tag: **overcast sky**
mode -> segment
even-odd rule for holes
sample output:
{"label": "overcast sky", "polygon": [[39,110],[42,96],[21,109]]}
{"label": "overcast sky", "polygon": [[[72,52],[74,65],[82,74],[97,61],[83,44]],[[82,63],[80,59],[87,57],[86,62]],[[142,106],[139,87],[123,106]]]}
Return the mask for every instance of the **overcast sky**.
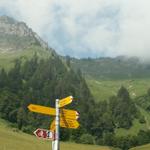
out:
{"label": "overcast sky", "polygon": [[150,1],[148,0],[0,0],[0,15],[8,15],[20,21],[23,21],[36,32],[46,41],[48,42],[50,47],[54,48],[59,54],[64,55],[70,55],[76,57],[91,57],[114,56],[122,55],[133,56],[137,56],[143,59],[149,59],[150,57]]}

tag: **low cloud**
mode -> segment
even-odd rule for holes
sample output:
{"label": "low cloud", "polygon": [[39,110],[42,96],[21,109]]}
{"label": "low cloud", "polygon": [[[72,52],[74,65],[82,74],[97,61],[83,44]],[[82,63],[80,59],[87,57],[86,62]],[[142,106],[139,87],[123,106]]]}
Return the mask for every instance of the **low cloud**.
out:
{"label": "low cloud", "polygon": [[0,0],[0,14],[4,14],[13,17],[18,20],[26,22],[29,26],[48,42],[51,47],[55,48],[58,53],[64,55],[69,55],[77,57],[89,57],[112,56],[124,55],[131,56],[136,56],[146,60],[150,59],[150,41],[149,43],[150,36],[150,32],[149,28],[150,24],[150,1],[146,0],[103,0],[94,0],[90,1],[84,0],[37,0],[31,0],[29,1],[25,0]]}
{"label": "low cloud", "polygon": [[150,24],[150,11],[149,7],[150,5],[150,1],[144,0],[133,0],[129,1],[122,3],[121,8],[119,24],[120,24],[119,40],[117,44],[118,52],[118,54],[125,54],[129,56],[137,56],[143,59],[149,60],[148,59],[150,58],[150,41],[149,43],[150,36],[150,32],[149,28]]}

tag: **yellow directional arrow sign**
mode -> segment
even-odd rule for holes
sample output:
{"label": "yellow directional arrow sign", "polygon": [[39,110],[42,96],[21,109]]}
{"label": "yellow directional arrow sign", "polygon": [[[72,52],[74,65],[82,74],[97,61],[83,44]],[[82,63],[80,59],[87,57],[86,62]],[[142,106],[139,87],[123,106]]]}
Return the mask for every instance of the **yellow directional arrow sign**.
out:
{"label": "yellow directional arrow sign", "polygon": [[[66,128],[70,128],[75,129],[79,127],[79,125],[78,121],[77,121],[73,119],[68,119],[67,117],[67,119],[63,117],[60,117],[60,127]],[[55,124],[55,119],[54,119],[51,124],[50,127],[50,131],[55,131],[56,127]]]}
{"label": "yellow directional arrow sign", "polygon": [[[79,127],[79,125],[78,121],[72,119],[68,119],[60,118],[60,127],[66,128],[70,128],[75,129]],[[54,119],[50,126],[50,131],[55,131],[55,121]]]}
{"label": "yellow directional arrow sign", "polygon": [[[56,111],[55,108],[47,107],[39,105],[32,104],[31,103],[28,107],[29,110],[33,112],[40,113],[42,114],[55,116],[56,115]],[[60,112],[60,118],[62,116],[69,119],[78,119],[79,115],[79,113],[77,111],[73,110],[65,109],[61,109]]]}
{"label": "yellow directional arrow sign", "polygon": [[63,99],[59,100],[59,107],[64,107],[64,106],[69,104],[73,101],[73,97],[71,96],[69,96]]}
{"label": "yellow directional arrow sign", "polygon": [[55,108],[47,107],[39,105],[30,104],[28,107],[29,110],[33,112],[39,113],[47,115],[51,115],[55,116],[56,115],[56,111]]}
{"label": "yellow directional arrow sign", "polygon": [[60,121],[60,127],[66,128],[70,128],[75,129],[79,127],[79,124],[77,120],[70,119],[62,118],[61,116]]}
{"label": "yellow directional arrow sign", "polygon": [[79,113],[78,112],[74,110],[64,109],[60,109],[60,117],[62,117],[70,119],[74,119],[75,120],[79,118]]}

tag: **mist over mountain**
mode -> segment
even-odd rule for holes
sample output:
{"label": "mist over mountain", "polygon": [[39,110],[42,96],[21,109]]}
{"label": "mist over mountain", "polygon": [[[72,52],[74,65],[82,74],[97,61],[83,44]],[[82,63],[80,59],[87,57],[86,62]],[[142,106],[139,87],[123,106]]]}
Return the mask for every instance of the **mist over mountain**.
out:
{"label": "mist over mountain", "polygon": [[90,78],[99,79],[125,79],[144,78],[149,78],[150,76],[150,64],[141,62],[139,58],[137,57],[130,57],[130,58],[123,56],[119,56],[121,57],[110,58],[110,57],[91,59],[93,58],[82,59],[78,59],[72,58],[71,60],[71,64],[75,70],[80,69],[87,78],[90,77]]}
{"label": "mist over mountain", "polygon": [[150,23],[150,11],[149,7],[150,5],[150,1],[146,0],[145,1],[139,0],[127,0],[123,1],[117,0],[95,0],[91,1],[83,0],[70,0],[72,1],[64,0],[60,1],[56,0],[37,0],[30,0],[30,4],[25,0],[17,0],[13,1],[9,0],[0,0],[0,14],[4,14],[25,22],[45,40],[48,41],[49,45],[55,49],[56,49],[58,54],[65,55],[69,55],[75,57],[81,58],[88,57],[103,57],[107,56],[109,57],[122,55],[126,55],[130,57],[136,56],[145,61],[149,61],[150,55],[150,41],[149,43],[150,35],[149,25]]}
{"label": "mist over mountain", "polygon": [[[114,58],[106,57],[91,59],[93,58],[78,59],[72,58],[71,60],[71,64],[72,66],[75,70],[80,69],[86,77],[91,77],[97,79],[121,79],[144,78],[148,78],[150,75],[150,67],[149,63],[142,63],[141,59],[137,57],[131,57],[119,56]],[[44,49],[41,51],[46,57],[47,55],[43,50],[46,50],[53,51],[52,49],[48,47],[48,44],[41,39],[38,35],[37,33],[36,33],[23,22],[19,22],[12,18],[7,16],[0,16],[0,51],[1,53],[5,53],[11,51],[25,50],[32,49],[31,51],[39,51],[36,49]],[[3,57],[2,54],[1,57]]]}

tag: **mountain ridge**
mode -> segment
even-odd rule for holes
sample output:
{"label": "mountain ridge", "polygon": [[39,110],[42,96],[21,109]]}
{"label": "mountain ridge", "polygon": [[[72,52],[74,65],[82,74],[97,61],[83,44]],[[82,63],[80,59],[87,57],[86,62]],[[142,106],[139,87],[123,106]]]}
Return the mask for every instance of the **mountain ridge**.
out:
{"label": "mountain ridge", "polygon": [[[48,46],[48,44],[42,40],[40,36],[36,33],[23,22],[19,22],[15,20],[14,19],[7,16],[0,16],[0,45],[1,49],[5,49],[6,48],[10,50],[14,50],[23,49],[27,48],[27,47],[38,43],[41,47],[45,49],[49,49]],[[16,42],[12,40],[15,40],[21,42],[19,43],[14,43]],[[26,41],[26,42],[24,45],[23,42]],[[19,45],[21,46],[18,46]]]}
{"label": "mountain ridge", "polygon": [[124,79],[143,78],[149,78],[150,76],[150,64],[141,62],[138,58],[134,57],[128,58],[124,56],[119,56],[115,58],[108,57],[104,58],[87,58],[82,59],[70,58],[70,61],[72,66],[75,70],[80,69],[83,73],[86,78],[90,78],[98,80],[101,79],[106,80],[115,79]]}

